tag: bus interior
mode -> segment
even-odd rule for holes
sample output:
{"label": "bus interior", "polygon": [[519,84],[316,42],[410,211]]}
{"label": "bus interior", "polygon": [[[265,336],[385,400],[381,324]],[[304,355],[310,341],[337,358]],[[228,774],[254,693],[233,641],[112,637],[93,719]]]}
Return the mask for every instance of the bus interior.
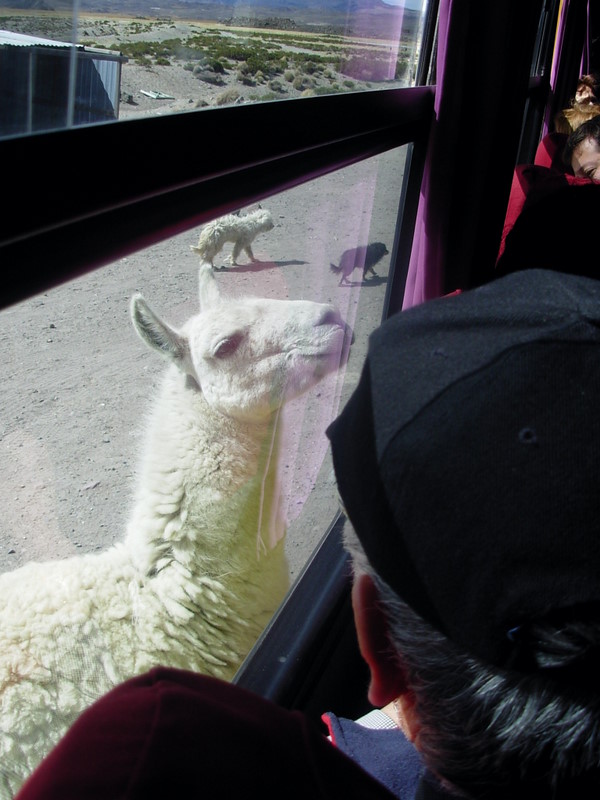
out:
{"label": "bus interior", "polygon": [[[1,325],[6,351],[4,386],[24,386],[23,405],[43,400],[11,337],[29,338],[27,324],[37,326],[30,343],[40,370],[61,371],[50,348],[69,325],[63,315],[52,316],[54,292],[72,289],[63,302],[77,313],[91,315],[86,342],[100,351],[110,346],[92,313],[103,297],[87,280],[110,273],[118,289],[110,296],[126,310],[132,289],[158,293],[160,285],[171,291],[177,311],[187,308],[187,293],[194,293],[196,261],[189,249],[201,226],[223,215],[258,204],[275,211],[276,229],[256,241],[255,251],[265,252],[285,229],[290,238],[269,261],[278,290],[285,292],[297,281],[302,298],[316,285],[327,299],[343,297],[343,312],[355,326],[355,360],[318,430],[320,455],[307,480],[295,474],[295,502],[309,509],[295,515],[293,526],[304,550],[286,598],[232,680],[285,707],[302,710],[318,722],[326,710],[354,719],[367,711],[367,672],[357,647],[352,620],[349,565],[341,540],[346,518],[337,504],[330,467],[324,466],[325,428],[356,383],[370,328],[404,308],[459,290],[464,291],[493,279],[516,164],[534,164],[539,143],[552,131],[556,113],[570,104],[580,75],[595,72],[598,7],[588,0],[506,0],[500,4],[465,0],[430,0],[420,7],[419,43],[411,85],[391,88],[386,84],[354,91],[239,104],[10,135],[0,140],[6,198],[0,226],[0,250],[3,267]],[[33,423],[26,440],[19,425],[20,405],[13,397],[6,404],[3,437],[5,532],[16,518],[31,526],[25,483],[48,485],[50,478],[37,474],[49,457]],[[43,425],[77,428],[78,407],[65,412],[56,397],[63,391],[97,392],[96,407],[110,405],[111,381],[129,381],[139,352],[134,347],[122,369],[106,374],[51,384],[43,407],[55,403]],[[346,287],[328,269],[339,253],[375,240],[385,241],[387,254],[371,276],[355,273]],[[237,290],[264,291],[268,271],[238,269],[216,271],[217,278]],[[58,516],[59,543],[45,556],[77,553],[82,541],[74,519],[65,544]],[[3,536],[2,572],[11,569],[20,553],[20,545]],[[95,474],[80,472],[78,493],[91,505]],[[156,283],[143,286],[136,259],[147,261]],[[176,238],[187,253],[183,264],[167,248]],[[124,428],[137,424],[140,409],[125,409]],[[308,502],[325,480],[328,502]],[[295,263],[308,265],[301,278],[286,277]],[[23,561],[40,554],[33,548],[23,543]],[[297,473],[311,460],[300,454],[294,467]],[[54,467],[69,482],[69,462]],[[151,377],[135,396],[142,402],[151,384]],[[89,461],[92,443],[78,440]],[[326,273],[329,282],[311,271],[313,263]],[[390,262],[384,279],[379,266]],[[116,470],[115,483],[126,482]]]}

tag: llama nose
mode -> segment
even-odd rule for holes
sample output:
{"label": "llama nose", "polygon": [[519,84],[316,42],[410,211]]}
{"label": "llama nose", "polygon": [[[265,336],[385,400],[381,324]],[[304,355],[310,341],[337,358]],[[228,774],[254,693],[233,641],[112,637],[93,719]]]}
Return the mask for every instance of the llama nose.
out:
{"label": "llama nose", "polygon": [[347,324],[343,320],[340,313],[335,307],[332,306],[325,309],[316,322],[315,327],[322,325],[333,325],[343,329],[346,343],[353,344],[355,339],[353,329]]}
{"label": "llama nose", "polygon": [[334,307],[329,307],[323,311],[315,323],[315,327],[322,325],[335,325],[340,327],[344,327],[344,323],[339,312]]}

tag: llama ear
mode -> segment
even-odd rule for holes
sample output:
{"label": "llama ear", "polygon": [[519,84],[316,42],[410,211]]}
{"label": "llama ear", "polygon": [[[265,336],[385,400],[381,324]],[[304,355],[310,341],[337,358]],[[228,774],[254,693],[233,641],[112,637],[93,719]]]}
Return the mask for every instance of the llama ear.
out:
{"label": "llama ear", "polygon": [[203,262],[199,268],[199,298],[201,311],[207,308],[216,306],[220,301],[220,291],[214,275],[213,269],[211,264],[207,262]]}
{"label": "llama ear", "polygon": [[134,327],[141,338],[151,349],[158,351],[160,355],[174,363],[178,368],[187,373],[191,364],[188,340],[174,329],[162,320],[154,313],[140,294],[135,294],[131,300],[130,311]]}

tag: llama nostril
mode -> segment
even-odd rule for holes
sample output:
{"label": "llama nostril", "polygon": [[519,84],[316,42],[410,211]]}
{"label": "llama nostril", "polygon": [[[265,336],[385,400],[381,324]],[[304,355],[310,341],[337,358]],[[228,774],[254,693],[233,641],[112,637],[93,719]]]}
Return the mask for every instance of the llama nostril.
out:
{"label": "llama nostril", "polygon": [[324,325],[333,325],[342,326],[341,318],[339,314],[336,310],[332,309],[327,309],[317,323],[317,326]]}

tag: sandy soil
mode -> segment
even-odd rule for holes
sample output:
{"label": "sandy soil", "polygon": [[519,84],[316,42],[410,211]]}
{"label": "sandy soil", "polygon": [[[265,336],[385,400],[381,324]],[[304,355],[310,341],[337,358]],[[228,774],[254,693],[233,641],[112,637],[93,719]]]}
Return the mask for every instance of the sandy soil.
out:
{"label": "sandy soil", "polygon": [[[121,91],[121,99],[119,107],[119,120],[151,115],[155,116],[196,110],[200,108],[214,107],[222,104],[220,100],[230,94],[235,103],[252,102],[252,96],[262,96],[269,90],[265,85],[248,87],[236,79],[236,71],[230,70],[221,76],[222,84],[214,85],[198,78],[191,70],[185,68],[186,61],[170,58],[170,66],[138,66],[131,59],[122,66]],[[177,24],[177,38],[183,38],[193,34],[197,26],[191,24],[185,25]],[[300,96],[302,92],[296,91],[291,84],[286,84],[286,92],[281,99],[287,99]],[[110,34],[108,37],[95,37],[99,46],[108,46],[115,38]],[[146,96],[143,92],[158,92],[170,96],[166,99],[156,99]],[[166,37],[173,38],[173,30],[169,28],[161,33]]]}
{"label": "sandy soil", "polygon": [[[147,115],[157,115],[194,110],[200,108],[222,105],[227,97],[233,98],[229,102],[240,103],[253,102],[267,94],[272,94],[267,80],[248,85],[237,79],[237,69],[230,69],[218,76],[220,83],[216,86],[203,79],[189,69],[189,62],[184,59],[169,57],[169,65],[138,66],[132,58],[122,66],[121,99],[118,118],[123,119]],[[81,43],[92,43],[96,47],[106,48],[126,42],[161,41],[168,39],[179,39],[183,41],[207,29],[218,28],[223,34],[223,29],[215,23],[181,21],[153,22],[150,30],[135,33],[131,32],[131,19],[118,23],[113,20],[108,25],[104,20],[91,17],[79,23]],[[316,85],[325,88],[332,85],[344,86],[344,81],[351,77],[355,91],[379,85],[329,69],[327,78],[315,78]],[[314,94],[314,89],[295,89],[293,83],[280,78],[281,91],[276,94],[283,100]],[[225,31],[228,36],[244,38],[247,30],[232,28]],[[149,97],[143,92],[159,92],[169,97],[158,99]],[[385,86],[400,86],[400,82],[386,81]]]}
{"label": "sandy soil", "polygon": [[[123,538],[136,475],[146,412],[163,366],[138,340],[127,315],[131,294],[140,290],[157,311],[176,326],[196,311],[196,257],[189,247],[197,241],[198,231],[191,231],[1,312],[0,339],[4,356],[0,365],[3,399],[0,416],[0,571],[10,570],[31,559],[62,558],[76,553],[98,551]],[[324,430],[358,378],[370,330],[380,322],[386,288],[389,254],[375,267],[378,276],[363,282],[357,271],[350,286],[341,286],[329,267],[346,250],[382,240],[391,253],[404,161],[403,151],[394,151],[271,198],[263,204],[272,211],[277,227],[255,240],[256,263],[218,271],[217,276],[223,292],[333,301],[356,331],[350,362],[339,375],[331,376],[290,408],[282,478],[287,489],[290,526],[287,546],[294,575],[298,574],[338,507]],[[175,95],[174,104],[197,104],[198,81],[191,73],[170,67],[152,69],[124,67],[123,89],[138,105],[122,104],[127,113],[164,113],[175,106],[140,96],[141,87]],[[123,154],[123,163],[136,154]]]}

